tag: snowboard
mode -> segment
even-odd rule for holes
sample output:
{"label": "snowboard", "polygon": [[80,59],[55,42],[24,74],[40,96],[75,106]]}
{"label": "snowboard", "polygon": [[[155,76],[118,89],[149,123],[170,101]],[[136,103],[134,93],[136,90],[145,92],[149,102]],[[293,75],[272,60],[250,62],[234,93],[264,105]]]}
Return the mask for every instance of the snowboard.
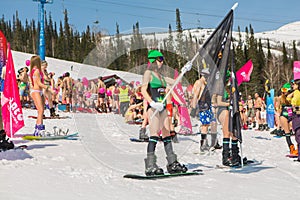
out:
{"label": "snowboard", "polygon": [[0,153],[1,152],[12,150],[16,150],[20,149],[23,150],[27,148],[29,146],[25,145],[18,145],[20,146],[15,146],[13,149],[5,150],[0,149]]}
{"label": "snowboard", "polygon": [[204,173],[200,169],[198,170],[188,171],[184,173],[176,173],[174,174],[166,173],[162,175],[156,175],[150,176],[135,174],[127,174],[122,177],[124,178],[136,179],[141,180],[152,180],[166,178],[176,177],[183,176],[189,176],[200,175],[204,175]]}
{"label": "snowboard", "polygon": [[140,121],[127,121],[127,124],[134,125],[140,125],[144,122]]}
{"label": "snowboard", "polygon": [[[43,119],[65,119],[72,118],[68,116],[64,116],[50,117],[45,117],[47,116],[43,117]],[[28,118],[37,119],[37,116],[28,116]]]}
{"label": "snowboard", "polygon": [[66,139],[71,139],[71,140],[75,138],[76,136],[77,138],[78,133],[79,132],[71,134],[65,135],[61,135],[47,136],[43,136],[45,137],[39,136],[28,135],[21,137],[25,140],[51,140]]}
{"label": "snowboard", "polygon": [[293,154],[287,154],[286,157],[291,158],[298,158],[298,156]]}
{"label": "snowboard", "polygon": [[150,140],[142,140],[138,138],[132,138],[134,137],[130,138],[129,138],[131,142],[147,142]]}
{"label": "snowboard", "polygon": [[[217,166],[214,168],[219,169],[238,169],[242,168],[242,165],[232,166],[222,165],[223,164],[219,165],[215,165]],[[251,165],[252,164],[256,162],[252,160],[246,160],[248,161],[244,161],[244,167],[247,166]]]}
{"label": "snowboard", "polygon": [[93,113],[93,110],[88,108],[83,108],[80,107],[76,108],[76,111],[84,113]]}

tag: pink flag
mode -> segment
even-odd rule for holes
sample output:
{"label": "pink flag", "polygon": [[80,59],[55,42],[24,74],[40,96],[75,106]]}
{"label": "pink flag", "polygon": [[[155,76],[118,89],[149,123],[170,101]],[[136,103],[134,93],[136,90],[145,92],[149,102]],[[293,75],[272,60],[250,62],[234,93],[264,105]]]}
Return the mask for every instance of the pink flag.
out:
{"label": "pink flag", "polygon": [[294,75],[294,80],[300,79],[300,61],[294,61],[294,67],[293,71]]}
{"label": "pink flag", "polygon": [[236,73],[237,83],[238,81],[238,86],[243,82],[248,82],[250,81],[250,77],[253,69],[253,64],[251,58],[247,63],[240,68]]}
{"label": "pink flag", "polygon": [[[186,100],[185,102],[184,94],[181,83],[178,83],[175,87],[173,91],[177,95],[179,99],[183,104],[179,104],[173,97],[172,100],[173,102],[178,105],[180,118],[180,130],[177,132],[180,134],[192,134],[192,127],[190,117],[188,110]],[[176,69],[175,70],[174,78],[178,77],[178,73]]]}
{"label": "pink flag", "polygon": [[8,137],[12,137],[16,132],[24,126],[24,122],[23,117],[19,94],[16,77],[13,60],[11,51],[9,42],[7,46],[8,51],[6,67],[6,71],[4,85],[3,94],[1,99],[2,109],[2,116],[3,120],[4,128]]}

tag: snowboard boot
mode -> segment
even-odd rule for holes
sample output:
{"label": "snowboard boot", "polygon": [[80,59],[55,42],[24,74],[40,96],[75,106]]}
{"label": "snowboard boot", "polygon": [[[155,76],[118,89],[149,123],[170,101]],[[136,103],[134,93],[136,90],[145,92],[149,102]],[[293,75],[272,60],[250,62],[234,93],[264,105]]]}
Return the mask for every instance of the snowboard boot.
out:
{"label": "snowboard boot", "polygon": [[278,129],[275,128],[275,129],[270,132],[270,134],[277,135]]}
{"label": "snowboard boot", "polygon": [[268,126],[268,124],[264,124],[264,129],[267,131],[271,130],[270,129]]}
{"label": "snowboard boot", "polygon": [[200,142],[200,153],[206,153],[204,152],[209,150],[208,140],[206,139],[201,139]]}
{"label": "snowboard boot", "polygon": [[252,124],[252,128],[255,128],[256,127],[256,123],[255,120]]}
{"label": "snowboard boot", "polygon": [[41,124],[39,125],[35,125],[35,130],[33,135],[36,136],[40,136],[44,134],[45,130],[45,125]]}
{"label": "snowboard boot", "polygon": [[231,155],[232,153],[231,158],[231,166],[239,166],[241,163],[241,157],[239,155],[239,149],[238,147],[236,148],[231,149]]}
{"label": "snowboard boot", "polygon": [[229,149],[223,149],[222,156],[222,164],[226,166],[231,166],[232,165],[230,156],[230,152]]}
{"label": "snowboard boot", "polygon": [[166,157],[166,158],[168,162],[167,167],[167,171],[171,174],[179,173],[183,173],[187,172],[187,169],[185,165],[181,164],[177,161],[177,157],[175,153],[173,153],[173,154]]}
{"label": "snowboard boot", "polygon": [[102,112],[107,113],[106,103],[105,105],[105,103],[101,103],[100,107],[101,107]]}
{"label": "snowboard boot", "polygon": [[222,147],[218,142],[217,140],[216,146],[215,144],[214,149],[222,149]]}
{"label": "snowboard boot", "polygon": [[6,134],[5,130],[1,130],[0,133],[0,141],[7,139],[6,138]]}
{"label": "snowboard boot", "polygon": [[179,173],[185,173],[187,171],[187,167],[186,169],[185,165],[181,165],[177,160],[177,155],[174,153],[171,140],[171,137],[167,137],[163,139],[164,144],[164,148],[167,156],[166,158],[168,163],[167,166],[167,170],[170,174]]}
{"label": "snowboard boot", "polygon": [[285,136],[285,132],[281,129],[280,129],[276,131],[276,135],[280,137]]}
{"label": "snowboard boot", "polygon": [[141,128],[139,131],[139,139],[144,141],[148,141],[149,139],[149,138],[146,134],[146,128]]}
{"label": "snowboard boot", "polygon": [[50,109],[50,117],[53,118],[59,117],[59,115],[55,113],[55,108],[54,107]]}
{"label": "snowboard boot", "polygon": [[211,133],[211,143],[209,147],[209,150],[212,151],[217,150],[215,149],[220,149],[223,147],[219,145],[217,138],[217,133]]}
{"label": "snowboard boot", "polygon": [[0,133],[0,151],[4,151],[6,150],[13,149],[14,147],[14,145],[12,141],[8,141],[9,139],[7,138],[6,140],[6,135],[5,130],[1,130]]}
{"label": "snowboard boot", "polygon": [[248,130],[248,128],[247,124],[244,124],[243,126],[243,130]]}
{"label": "snowboard boot", "polygon": [[294,145],[292,145],[294,144],[290,145],[290,154],[298,156],[298,150],[296,150]]}
{"label": "snowboard boot", "polygon": [[164,174],[163,169],[158,167],[156,163],[156,155],[155,157],[154,153],[148,153],[147,157],[148,158],[144,159],[145,163],[145,172],[146,176],[161,175],[163,175]]}

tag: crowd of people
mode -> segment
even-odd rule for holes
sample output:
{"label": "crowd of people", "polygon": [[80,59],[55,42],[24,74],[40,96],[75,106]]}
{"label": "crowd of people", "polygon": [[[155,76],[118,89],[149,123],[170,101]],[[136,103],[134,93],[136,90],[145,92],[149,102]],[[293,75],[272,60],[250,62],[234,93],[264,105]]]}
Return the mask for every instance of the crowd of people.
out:
{"label": "crowd of people", "polygon": [[[33,135],[38,136],[46,129],[43,121],[45,114],[45,109],[49,109],[50,117],[59,118],[57,111],[59,107],[66,112],[113,113],[122,115],[126,123],[142,125],[139,131],[139,139],[148,143],[145,161],[145,175],[155,175],[162,174],[163,170],[156,163],[155,149],[159,140],[163,142],[167,158],[167,169],[169,173],[179,173],[186,172],[187,168],[178,162],[177,157],[173,149],[172,142],[178,142],[177,134],[175,128],[180,120],[178,109],[178,105],[172,102],[172,97],[182,105],[174,92],[169,92],[169,86],[174,84],[175,80],[164,76],[162,72],[164,58],[161,52],[152,49],[148,55],[150,66],[144,73],[142,84],[138,81],[129,83],[117,78],[114,83],[106,84],[104,79],[100,76],[95,80],[89,81],[85,78],[74,80],[67,71],[55,80],[55,72],[48,72],[48,63],[41,60],[39,56],[33,56],[30,61],[30,69],[24,67],[18,70],[17,78],[19,89],[20,98],[23,108],[34,108],[38,113]],[[192,92],[186,93],[190,116],[198,118],[200,123],[199,132],[201,136],[199,147],[200,154],[222,148],[222,164],[228,166],[239,166],[243,160],[239,155],[238,139],[228,130],[229,118],[230,95],[226,85],[224,91],[211,94],[206,81],[210,75],[209,69],[202,69],[199,74],[199,78],[193,85]],[[292,130],[297,133],[299,122],[292,123],[300,113],[300,95],[299,88],[300,80],[296,80],[286,84],[282,87],[280,96],[275,98],[274,104],[276,109],[275,120],[276,127],[271,133],[280,136],[285,136],[287,144],[291,154],[299,156],[300,134],[296,135],[297,148],[293,143],[291,139]],[[241,94],[239,105],[242,126],[244,130],[256,128],[260,131],[270,131],[266,119],[266,107],[265,100],[256,92],[253,99],[249,94],[244,102]],[[222,128],[222,146],[218,141],[218,123]],[[191,65],[185,65],[181,71],[186,72],[190,70]],[[0,131],[0,139],[4,140],[5,130]],[[230,72],[225,79],[227,83],[230,78]],[[146,126],[149,126],[149,134],[146,133]],[[211,142],[207,141],[210,134]]]}

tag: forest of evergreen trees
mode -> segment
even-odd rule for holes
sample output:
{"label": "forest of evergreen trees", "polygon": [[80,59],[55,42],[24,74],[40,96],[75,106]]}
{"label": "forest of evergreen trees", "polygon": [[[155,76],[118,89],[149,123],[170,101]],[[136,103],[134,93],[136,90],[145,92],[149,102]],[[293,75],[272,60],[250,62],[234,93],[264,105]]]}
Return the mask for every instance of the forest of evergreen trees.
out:
{"label": "forest of evergreen trees", "polygon": [[[156,39],[145,39],[141,33],[138,22],[133,25],[133,30],[130,36],[130,41],[125,41],[120,33],[118,24],[116,24],[116,31],[115,35],[109,36],[104,35],[100,32],[93,30],[88,26],[84,32],[80,33],[76,30],[73,30],[69,23],[67,9],[64,13],[64,22],[60,21],[59,25],[52,20],[51,13],[46,14],[45,25],[46,56],[82,63],[86,63],[117,70],[122,70],[127,71],[137,66],[142,65],[147,63],[147,53],[150,48],[157,48],[161,50],[169,66],[172,66],[180,69],[186,61],[191,59],[204,41],[189,34],[183,34],[179,8],[176,10],[176,29],[172,30],[171,24],[168,28],[169,32],[168,37],[164,39],[162,44]],[[271,85],[277,91],[285,82],[290,81],[293,77],[293,61],[298,60],[298,53],[296,47],[296,41],[293,41],[293,47],[288,50],[284,41],[281,46],[277,46],[276,50],[282,52],[281,55],[275,55],[271,53],[270,41],[263,45],[261,40],[254,37],[254,28],[250,25],[245,28],[246,37],[242,39],[240,27],[238,29],[239,37],[234,39],[234,45],[236,70],[245,64],[250,58],[253,61],[254,67],[250,82],[242,84],[239,90],[244,94],[253,94],[258,91],[261,95],[264,93],[264,83],[268,79]],[[12,21],[5,19],[3,15],[0,24],[0,29],[5,35],[13,50],[27,53],[38,54],[39,30],[39,24],[34,20],[28,21],[27,18],[24,25],[18,16],[18,12],[16,12]],[[192,83],[198,78],[197,70],[187,73],[188,82]],[[176,38],[172,35],[176,30]]]}

